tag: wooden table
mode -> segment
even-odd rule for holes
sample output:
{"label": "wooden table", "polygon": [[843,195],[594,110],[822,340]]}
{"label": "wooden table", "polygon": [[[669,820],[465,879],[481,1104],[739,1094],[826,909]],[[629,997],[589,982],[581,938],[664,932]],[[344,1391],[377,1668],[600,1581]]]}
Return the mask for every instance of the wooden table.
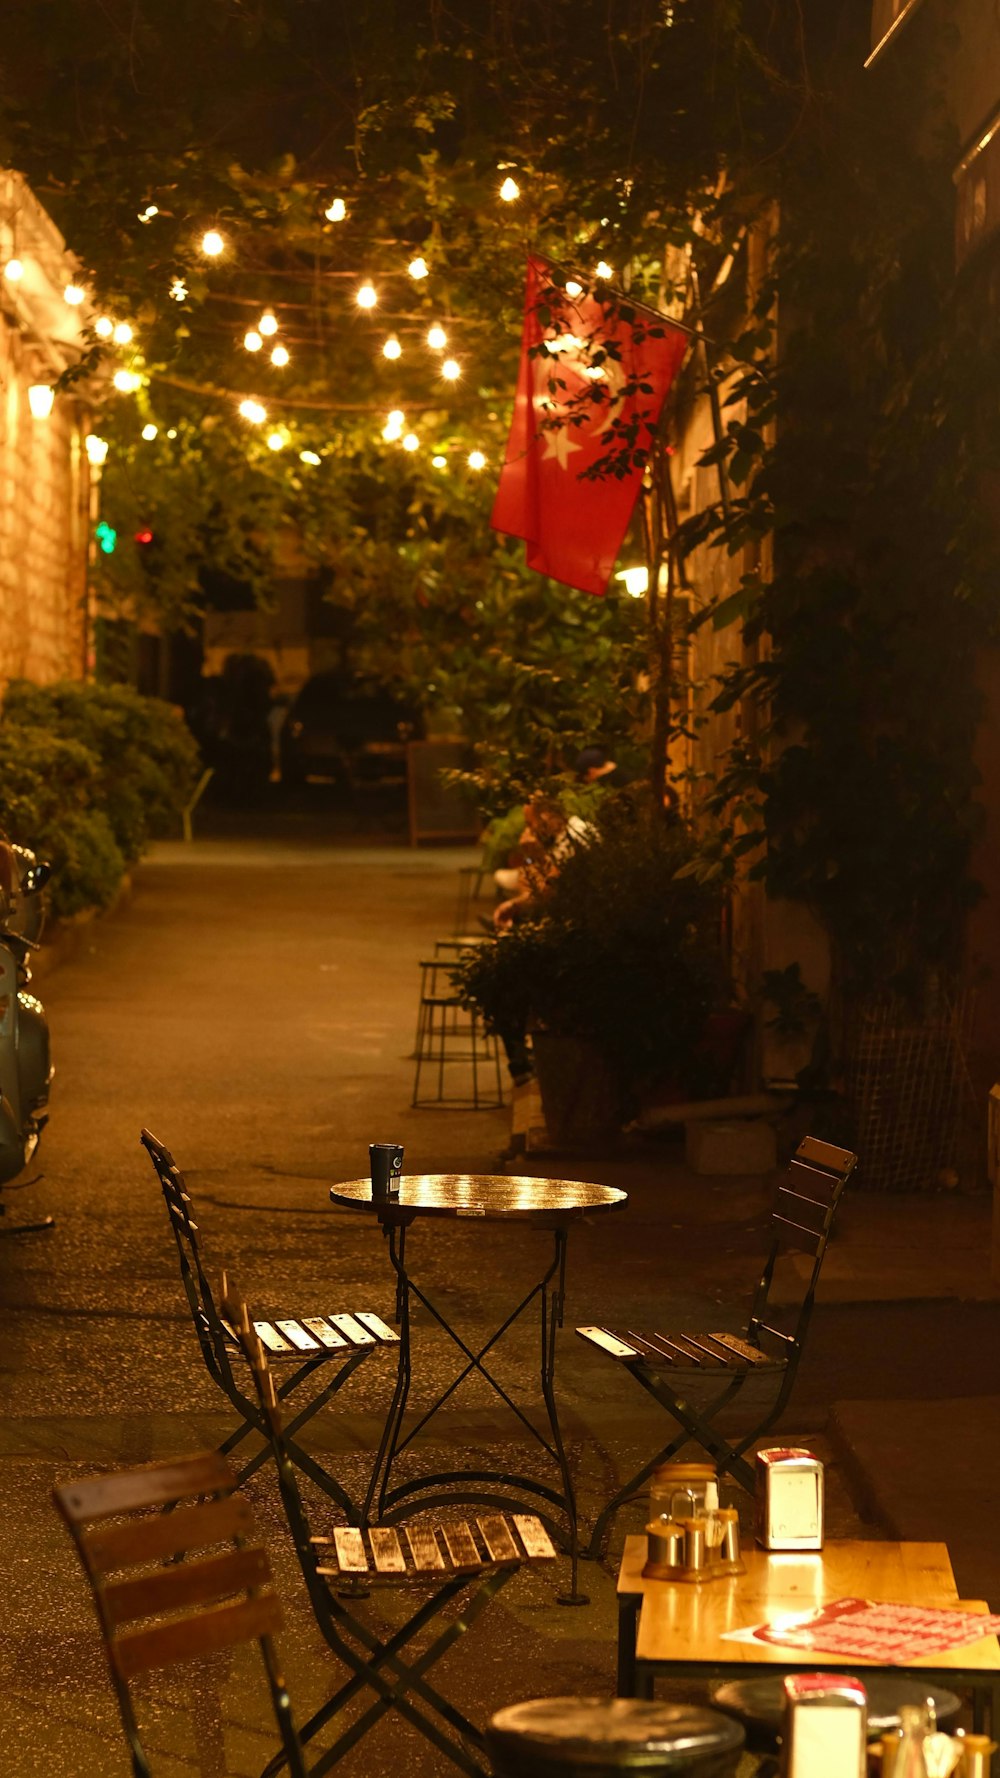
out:
{"label": "wooden table", "polygon": [[[626,1193],[594,1183],[515,1176],[446,1174],[403,1177],[396,1197],[373,1199],[370,1178],[331,1186],[330,1199],[335,1205],[369,1213],[383,1229],[396,1279],[396,1306],[400,1335],[396,1383],[366,1501],[365,1518],[376,1508],[381,1522],[388,1523],[408,1510],[457,1503],[499,1505],[524,1504],[524,1494],[536,1497],[529,1503],[569,1551],[572,1563],[571,1587],[565,1603],[584,1602],[577,1590],[578,1532],[575,1494],[564,1447],[554,1386],[557,1329],[562,1325],[568,1233],[571,1227],[590,1217],[626,1206]],[[517,1223],[552,1234],[552,1249],[541,1278],[514,1305],[484,1343],[472,1346],[414,1277],[407,1256],[407,1232],[418,1219],[445,1228],[467,1218],[476,1224]],[[392,1469],[398,1458],[471,1374],[480,1375],[548,1456],[558,1470],[558,1487],[507,1470],[471,1469],[439,1472],[392,1485]],[[497,1344],[533,1305],[537,1306],[540,1329],[540,1386],[549,1432],[543,1434],[484,1362]],[[402,1426],[412,1380],[411,1303],[420,1303],[460,1352],[465,1363],[403,1437]],[[545,1509],[553,1509],[565,1519],[565,1530]]]}
{"label": "wooden table", "polygon": [[[899,1669],[825,1652],[811,1654],[764,1644],[735,1643],[722,1640],[724,1633],[812,1609],[831,1599],[850,1597],[987,1612],[984,1601],[960,1601],[946,1546],[940,1543],[831,1541],[817,1554],[770,1554],[753,1547],[744,1550],[745,1574],[700,1585],[642,1579],[647,1546],[645,1536],[627,1537],[618,1579],[619,1622],[618,1691],[620,1696],[651,1697],[657,1674],[677,1678],[734,1679],[774,1670],[835,1668],[890,1673]],[[914,1662],[906,1669],[925,1671],[943,1684],[971,1689],[977,1728],[988,1732],[1000,1679],[1000,1645],[994,1635]]]}

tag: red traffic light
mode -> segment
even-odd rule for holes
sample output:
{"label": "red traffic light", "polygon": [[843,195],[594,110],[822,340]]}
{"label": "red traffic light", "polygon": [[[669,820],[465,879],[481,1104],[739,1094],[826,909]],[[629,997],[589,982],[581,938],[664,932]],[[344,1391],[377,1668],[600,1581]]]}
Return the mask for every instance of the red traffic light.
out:
{"label": "red traffic light", "polygon": [[135,533],[135,542],[140,545],[147,545],[152,543],[154,539],[154,534],[150,528],[143,528]]}

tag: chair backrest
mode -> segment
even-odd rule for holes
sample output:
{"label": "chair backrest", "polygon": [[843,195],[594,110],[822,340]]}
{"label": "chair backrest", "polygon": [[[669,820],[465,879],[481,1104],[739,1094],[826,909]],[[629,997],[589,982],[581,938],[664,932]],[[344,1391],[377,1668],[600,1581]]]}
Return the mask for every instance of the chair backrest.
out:
{"label": "chair backrest", "polygon": [[[857,1163],[856,1154],[813,1137],[806,1137],[800,1144],[779,1187],[771,1218],[772,1246],[756,1292],[748,1326],[748,1338],[757,1345],[761,1335],[770,1335],[787,1350],[801,1347],[810,1318],[822,1264],[842,1192]],[[804,1282],[794,1326],[789,1330],[778,1329],[765,1320],[777,1257],[786,1252],[799,1252],[812,1258],[812,1265]]]}
{"label": "chair backrest", "polygon": [[314,1604],[322,1611],[326,1605],[326,1589],[317,1572],[317,1561],[308,1518],[294,1466],[288,1453],[277,1391],[264,1348],[254,1328],[247,1305],[229,1278],[223,1273],[221,1292],[222,1312],[248,1364],[257,1398],[265,1421],[275,1463],[282,1502],[306,1585]]}
{"label": "chair backrest", "polygon": [[250,1505],[234,1491],[234,1477],[224,1459],[214,1452],[115,1472],[57,1487],[52,1497],[72,1536],[91,1585],[124,1728],[137,1778],[148,1778],[149,1768],[140,1738],[128,1683],[137,1675],[254,1640],[259,1643],[285,1753],[293,1778],[304,1778],[305,1766],[271,1637],[281,1626],[281,1611],[265,1550],[256,1539]]}
{"label": "chair backrest", "polygon": [[222,1380],[227,1388],[233,1382],[225,1329],[222,1324],[203,1259],[199,1228],[186,1182],[171,1153],[149,1130],[143,1128],[139,1140],[148,1153],[160,1182],[177,1248],[182,1279],[204,1360],[215,1382]]}

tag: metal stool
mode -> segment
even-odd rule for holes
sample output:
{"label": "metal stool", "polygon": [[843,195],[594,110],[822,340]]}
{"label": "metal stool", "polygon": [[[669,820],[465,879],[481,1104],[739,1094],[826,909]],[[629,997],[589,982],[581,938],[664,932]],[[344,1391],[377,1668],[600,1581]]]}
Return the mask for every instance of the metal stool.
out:
{"label": "metal stool", "polygon": [[459,886],[453,936],[460,937],[465,936],[472,905],[480,899],[483,883],[491,874],[482,865],[459,867]]}
{"label": "metal stool", "polygon": [[648,1778],[684,1774],[686,1778],[727,1778],[735,1772],[744,1743],[743,1730],[733,1718],[718,1712],[684,1704],[584,1697],[563,1697],[528,1701],[499,1711],[491,1720],[485,1736],[495,1778],[615,1778],[624,1773],[643,1773]]}
{"label": "metal stool", "polygon": [[[421,962],[422,971],[415,1054],[416,1064],[412,1102],[414,1108],[433,1106],[473,1109],[500,1109],[504,1104],[498,1039],[486,1030],[477,1009],[463,1006],[453,981],[454,959],[439,957]],[[471,1077],[471,1093],[445,1093],[445,1070],[459,1067]],[[425,1065],[436,1072],[436,1092],[421,1094],[421,1076]],[[492,1070],[495,1080],[495,1096],[482,1096],[492,1089],[480,1086],[480,1070],[485,1070],[487,1081]]]}
{"label": "metal stool", "polygon": [[[722,1683],[711,1690],[712,1705],[738,1719],[744,1726],[750,1751],[775,1752],[779,1748],[784,1708],[783,1674],[778,1673]],[[868,1737],[873,1740],[899,1729],[900,1706],[932,1703],[938,1723],[942,1725],[954,1719],[961,1709],[960,1697],[949,1691],[902,1674],[898,1676],[862,1675],[868,1699]]]}

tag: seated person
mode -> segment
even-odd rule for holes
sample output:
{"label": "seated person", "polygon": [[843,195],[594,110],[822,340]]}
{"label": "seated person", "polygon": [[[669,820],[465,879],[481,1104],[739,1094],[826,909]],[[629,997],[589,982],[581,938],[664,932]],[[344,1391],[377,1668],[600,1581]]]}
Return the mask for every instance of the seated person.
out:
{"label": "seated person", "polygon": [[[546,887],[575,846],[587,842],[592,830],[580,816],[567,815],[553,798],[534,797],[525,807],[526,828],[519,847],[522,863],[513,891],[496,909],[493,917],[495,926],[500,929],[540,911]],[[494,873],[499,887],[504,888],[507,884],[499,882],[502,874],[507,879],[508,873]]]}

